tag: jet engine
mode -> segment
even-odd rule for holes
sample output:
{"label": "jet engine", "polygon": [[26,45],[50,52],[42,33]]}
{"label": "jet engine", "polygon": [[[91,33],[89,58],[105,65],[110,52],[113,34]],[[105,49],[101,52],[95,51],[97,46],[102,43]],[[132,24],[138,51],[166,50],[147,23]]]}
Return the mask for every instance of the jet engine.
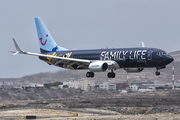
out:
{"label": "jet engine", "polygon": [[89,65],[89,70],[92,72],[99,72],[106,71],[108,68],[108,64],[105,62],[101,61],[98,61],[94,62],[90,64]]}
{"label": "jet engine", "polygon": [[124,70],[125,70],[129,73],[134,73],[143,71],[144,68],[124,68]]}

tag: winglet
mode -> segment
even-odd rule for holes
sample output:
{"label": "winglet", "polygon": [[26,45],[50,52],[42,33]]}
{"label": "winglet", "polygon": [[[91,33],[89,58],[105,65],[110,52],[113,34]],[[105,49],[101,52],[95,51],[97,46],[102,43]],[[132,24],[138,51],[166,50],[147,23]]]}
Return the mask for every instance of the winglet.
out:
{"label": "winglet", "polygon": [[23,52],[20,48],[16,42],[14,38],[12,38],[17,51],[16,52],[12,52],[12,51],[10,52],[15,53],[11,56],[14,56],[19,53],[22,52]]}
{"label": "winglet", "polygon": [[22,51],[16,42],[14,38],[12,38],[17,51],[22,52]]}
{"label": "winglet", "polygon": [[144,42],[140,42],[142,43],[142,47],[146,47],[145,46]]}

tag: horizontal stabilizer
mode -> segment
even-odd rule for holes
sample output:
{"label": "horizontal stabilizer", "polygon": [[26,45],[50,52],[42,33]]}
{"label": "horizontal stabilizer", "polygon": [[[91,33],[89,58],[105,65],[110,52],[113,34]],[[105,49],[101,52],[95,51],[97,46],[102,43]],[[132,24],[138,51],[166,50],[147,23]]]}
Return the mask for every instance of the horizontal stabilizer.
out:
{"label": "horizontal stabilizer", "polygon": [[18,51],[16,52],[11,56],[14,56],[20,52]]}

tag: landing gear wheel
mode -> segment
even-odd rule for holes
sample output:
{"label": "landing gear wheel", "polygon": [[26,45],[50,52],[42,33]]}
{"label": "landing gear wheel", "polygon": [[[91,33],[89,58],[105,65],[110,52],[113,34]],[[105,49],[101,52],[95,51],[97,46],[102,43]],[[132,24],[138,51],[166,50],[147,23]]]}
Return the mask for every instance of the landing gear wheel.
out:
{"label": "landing gear wheel", "polygon": [[110,77],[115,78],[115,73],[113,71],[111,74],[112,76]]}
{"label": "landing gear wheel", "polygon": [[156,76],[160,75],[160,73],[161,72],[157,71],[155,72]]}
{"label": "landing gear wheel", "polygon": [[89,79],[90,75],[90,72],[87,72],[86,74],[86,78],[87,76]]}
{"label": "landing gear wheel", "polygon": [[110,72],[107,74],[108,78],[115,78],[115,73],[114,72]]}
{"label": "landing gear wheel", "polygon": [[111,78],[111,72],[110,72],[107,74],[108,78]]}
{"label": "landing gear wheel", "polygon": [[90,72],[90,77],[93,78],[94,76],[94,72]]}
{"label": "landing gear wheel", "polygon": [[90,78],[89,77],[93,78],[94,77],[94,73],[92,72],[87,72],[86,75],[86,77]]}

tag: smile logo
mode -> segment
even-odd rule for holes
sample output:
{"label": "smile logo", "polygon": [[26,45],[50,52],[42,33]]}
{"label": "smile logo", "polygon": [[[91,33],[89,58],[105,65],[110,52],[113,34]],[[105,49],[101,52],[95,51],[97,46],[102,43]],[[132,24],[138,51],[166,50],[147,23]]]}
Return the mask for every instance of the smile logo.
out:
{"label": "smile logo", "polygon": [[[47,43],[47,38],[43,44],[42,39],[42,38],[39,38],[40,41],[43,46]],[[46,34],[46,37],[48,37],[48,34]]]}

